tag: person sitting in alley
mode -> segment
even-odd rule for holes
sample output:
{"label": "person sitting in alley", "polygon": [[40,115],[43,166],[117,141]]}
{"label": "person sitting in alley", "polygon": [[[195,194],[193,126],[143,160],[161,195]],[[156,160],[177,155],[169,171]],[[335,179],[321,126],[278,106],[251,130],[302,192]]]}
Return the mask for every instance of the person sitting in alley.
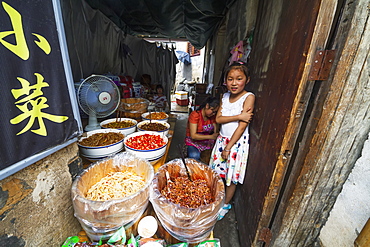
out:
{"label": "person sitting in alley", "polygon": [[[187,148],[187,157],[195,159],[201,162],[201,153],[203,152],[212,150],[213,146],[218,135],[217,126],[215,120],[215,116],[219,108],[220,102],[218,98],[214,97],[208,97],[199,107],[197,110],[191,112],[188,119],[187,127],[186,131],[185,144]],[[207,162],[209,158],[203,162]]]}
{"label": "person sitting in alley", "polygon": [[159,84],[156,87],[156,94],[153,96],[152,101],[154,104],[155,110],[157,111],[161,111],[165,112],[168,107],[168,104],[166,95],[164,95],[163,90],[163,86]]}

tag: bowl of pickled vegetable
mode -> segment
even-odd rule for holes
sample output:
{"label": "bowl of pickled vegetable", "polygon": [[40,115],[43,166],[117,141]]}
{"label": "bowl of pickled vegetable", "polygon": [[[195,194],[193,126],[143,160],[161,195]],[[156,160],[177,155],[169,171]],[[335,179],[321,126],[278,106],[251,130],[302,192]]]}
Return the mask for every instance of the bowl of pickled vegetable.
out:
{"label": "bowl of pickled vegetable", "polygon": [[129,118],[112,118],[114,119],[109,119],[101,122],[100,124],[101,128],[106,129],[116,129],[122,131],[120,132],[126,136],[136,131],[137,121],[133,119]]}
{"label": "bowl of pickled vegetable", "polygon": [[168,120],[169,115],[164,112],[147,112],[142,114],[142,118],[144,121],[147,120],[154,120],[163,121],[167,122]]}
{"label": "bowl of pickled vegetable", "polygon": [[123,142],[125,136],[119,130],[111,129],[100,129],[87,132],[79,139],[77,143],[79,148],[80,155],[83,156],[89,160],[94,161],[98,160],[114,155],[123,150],[124,147]]}
{"label": "bowl of pickled vegetable", "polygon": [[137,124],[137,130],[140,131],[153,131],[162,133],[165,135],[167,135],[170,128],[170,124],[166,122],[162,121],[154,120],[144,120],[146,121],[142,121]]}
{"label": "bowl of pickled vegetable", "polygon": [[162,133],[151,131],[140,131],[131,134],[125,137],[123,142],[126,152],[132,153],[138,157],[145,159],[153,165],[161,159],[165,153],[167,147],[168,141],[167,136]]}

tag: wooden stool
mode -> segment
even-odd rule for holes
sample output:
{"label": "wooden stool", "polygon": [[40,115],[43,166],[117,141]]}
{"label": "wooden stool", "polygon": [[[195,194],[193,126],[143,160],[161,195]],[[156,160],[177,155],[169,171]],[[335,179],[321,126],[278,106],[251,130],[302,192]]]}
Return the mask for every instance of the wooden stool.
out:
{"label": "wooden stool", "polygon": [[201,162],[202,162],[206,164],[207,166],[209,163],[211,154],[212,150],[213,149],[207,149],[209,150],[205,150],[201,152],[201,158],[200,156]]}

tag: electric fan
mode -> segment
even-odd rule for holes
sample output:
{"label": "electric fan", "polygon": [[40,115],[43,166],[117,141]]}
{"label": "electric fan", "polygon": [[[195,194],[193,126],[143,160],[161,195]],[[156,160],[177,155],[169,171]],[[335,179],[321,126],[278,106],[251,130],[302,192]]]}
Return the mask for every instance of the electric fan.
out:
{"label": "electric fan", "polygon": [[88,124],[85,128],[85,131],[89,131],[101,128],[96,118],[103,118],[108,116],[114,112],[118,108],[120,101],[120,95],[119,90],[117,86],[112,80],[107,77],[99,75],[92,75],[82,81],[82,82],[78,88],[77,93],[78,102],[80,107],[89,117]]}

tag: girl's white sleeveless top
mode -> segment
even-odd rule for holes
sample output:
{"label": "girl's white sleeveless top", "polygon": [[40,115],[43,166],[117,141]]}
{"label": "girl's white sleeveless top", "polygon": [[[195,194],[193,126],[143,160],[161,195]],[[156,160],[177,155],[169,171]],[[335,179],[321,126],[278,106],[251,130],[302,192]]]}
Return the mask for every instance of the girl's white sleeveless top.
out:
{"label": "girl's white sleeveless top", "polygon": [[[243,105],[245,100],[248,96],[254,94],[250,92],[249,92],[244,95],[234,103],[230,103],[229,99],[230,97],[230,92],[228,92],[223,95],[222,102],[222,108],[221,112],[222,116],[232,116],[239,115],[243,109]],[[238,126],[239,122],[240,121],[234,121],[225,124],[221,124],[220,134],[224,137],[231,138],[231,137]],[[248,125],[244,132],[244,134],[248,134],[249,125]]]}

